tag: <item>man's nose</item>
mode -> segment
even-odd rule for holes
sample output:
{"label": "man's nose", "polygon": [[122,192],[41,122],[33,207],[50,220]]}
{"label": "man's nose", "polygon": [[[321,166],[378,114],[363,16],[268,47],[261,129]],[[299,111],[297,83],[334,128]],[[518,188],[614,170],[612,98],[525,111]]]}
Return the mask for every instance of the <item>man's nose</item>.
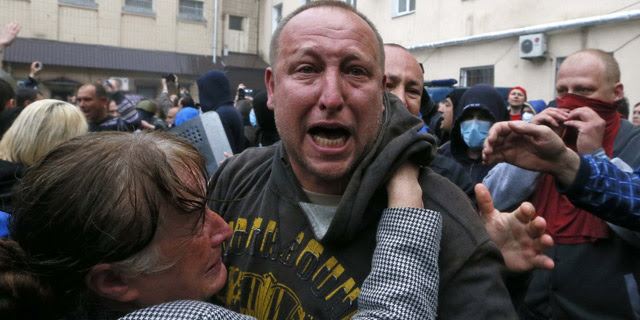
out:
{"label": "man's nose", "polygon": [[408,106],[404,88],[401,88],[401,86],[397,86],[395,90],[392,91],[392,93],[398,97],[402,102],[405,106]]}
{"label": "man's nose", "polygon": [[330,111],[340,111],[344,105],[343,88],[343,80],[340,71],[338,70],[327,69],[324,73],[323,77],[319,103],[322,109],[326,109]]}
{"label": "man's nose", "polygon": [[211,224],[209,229],[211,242],[211,247],[217,247],[221,245],[225,240],[230,239],[232,235],[232,231],[230,227],[218,214],[214,212],[207,208],[207,216],[206,218],[207,222]]}

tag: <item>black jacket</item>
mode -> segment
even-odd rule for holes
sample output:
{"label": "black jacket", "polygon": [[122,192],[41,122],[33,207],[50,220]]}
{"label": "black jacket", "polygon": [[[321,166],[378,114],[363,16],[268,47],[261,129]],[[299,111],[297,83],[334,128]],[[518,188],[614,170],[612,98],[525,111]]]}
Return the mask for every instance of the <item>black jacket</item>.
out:
{"label": "black jacket", "polygon": [[[280,144],[264,148],[251,148],[225,162],[213,177],[214,189],[210,206],[228,221],[233,231],[233,237],[226,248],[224,261],[228,271],[227,288],[218,297],[227,308],[261,318],[281,318],[338,319],[354,314],[357,308],[356,300],[361,285],[370,270],[377,224],[382,210],[388,203],[384,185],[402,162],[409,158],[422,165],[428,163],[435,150],[433,137],[416,132],[423,122],[410,114],[398,99],[392,105],[386,100],[382,128],[373,147],[356,168],[337,208],[323,210],[335,210],[335,215],[326,234],[321,239],[316,237],[306,213],[308,200],[292,170],[284,147]],[[503,264],[501,255],[489,238],[480,219],[466,195],[449,181],[425,167],[421,171],[420,179],[425,207],[442,213],[443,225],[440,256],[439,316],[443,319],[515,319],[514,311],[499,272]]]}
{"label": "black jacket", "polygon": [[482,109],[488,112],[492,121],[495,122],[507,120],[508,115],[506,107],[499,93],[491,86],[484,84],[480,84],[466,90],[454,108],[454,121],[451,133],[450,141],[441,146],[439,153],[450,158],[455,159],[466,171],[469,175],[473,183],[480,183],[493,166],[486,166],[482,164],[482,159],[472,159],[468,157],[466,153],[468,148],[461,134],[461,124],[463,116],[470,110],[475,109]]}
{"label": "black jacket", "polygon": [[245,148],[244,127],[242,116],[240,112],[234,107],[229,82],[226,76],[223,72],[215,70],[210,70],[201,76],[197,81],[199,93],[200,106],[203,112],[215,111],[219,116],[223,126],[231,148],[234,154],[242,152]]}

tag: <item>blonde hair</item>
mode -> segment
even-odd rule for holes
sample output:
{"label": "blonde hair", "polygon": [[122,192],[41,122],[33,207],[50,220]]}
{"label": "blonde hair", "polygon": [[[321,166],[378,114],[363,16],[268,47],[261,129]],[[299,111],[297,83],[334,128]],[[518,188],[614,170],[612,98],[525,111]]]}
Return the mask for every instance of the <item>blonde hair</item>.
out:
{"label": "blonde hair", "polygon": [[0,141],[0,159],[30,166],[35,164],[57,145],[70,139],[88,133],[88,127],[86,119],[82,113],[76,106],[59,100],[47,99],[37,101],[27,106],[20,114],[4,135]]}

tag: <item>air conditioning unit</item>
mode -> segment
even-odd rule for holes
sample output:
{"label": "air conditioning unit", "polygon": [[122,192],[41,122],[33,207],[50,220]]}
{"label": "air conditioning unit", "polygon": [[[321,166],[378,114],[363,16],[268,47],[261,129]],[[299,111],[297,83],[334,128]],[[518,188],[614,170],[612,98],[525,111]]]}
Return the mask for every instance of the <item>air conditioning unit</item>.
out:
{"label": "air conditioning unit", "polygon": [[539,33],[535,34],[532,34],[520,36],[519,41],[519,50],[520,58],[527,59],[531,59],[545,57],[546,53],[546,39],[544,33]]}

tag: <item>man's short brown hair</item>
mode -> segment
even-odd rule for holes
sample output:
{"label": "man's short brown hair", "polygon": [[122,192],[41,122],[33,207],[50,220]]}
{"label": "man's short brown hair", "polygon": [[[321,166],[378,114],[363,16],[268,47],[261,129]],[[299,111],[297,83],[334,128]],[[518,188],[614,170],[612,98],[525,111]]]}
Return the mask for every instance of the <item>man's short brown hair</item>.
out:
{"label": "man's short brown hair", "polygon": [[569,57],[585,54],[589,54],[597,58],[604,64],[605,72],[605,78],[607,82],[613,86],[620,82],[621,76],[620,68],[618,63],[613,54],[599,49],[584,49],[570,55]]}
{"label": "man's short brown hair", "polygon": [[275,67],[278,57],[279,43],[279,39],[282,31],[288,22],[297,15],[309,9],[319,7],[334,7],[344,9],[354,13],[364,20],[369,26],[375,34],[378,44],[378,55],[380,56],[382,73],[384,73],[385,56],[384,51],[382,38],[373,23],[368,18],[358,11],[352,6],[342,1],[322,0],[324,1],[313,1],[305,5],[300,7],[280,21],[275,31],[272,36],[270,44],[270,53],[269,58],[272,67]]}

